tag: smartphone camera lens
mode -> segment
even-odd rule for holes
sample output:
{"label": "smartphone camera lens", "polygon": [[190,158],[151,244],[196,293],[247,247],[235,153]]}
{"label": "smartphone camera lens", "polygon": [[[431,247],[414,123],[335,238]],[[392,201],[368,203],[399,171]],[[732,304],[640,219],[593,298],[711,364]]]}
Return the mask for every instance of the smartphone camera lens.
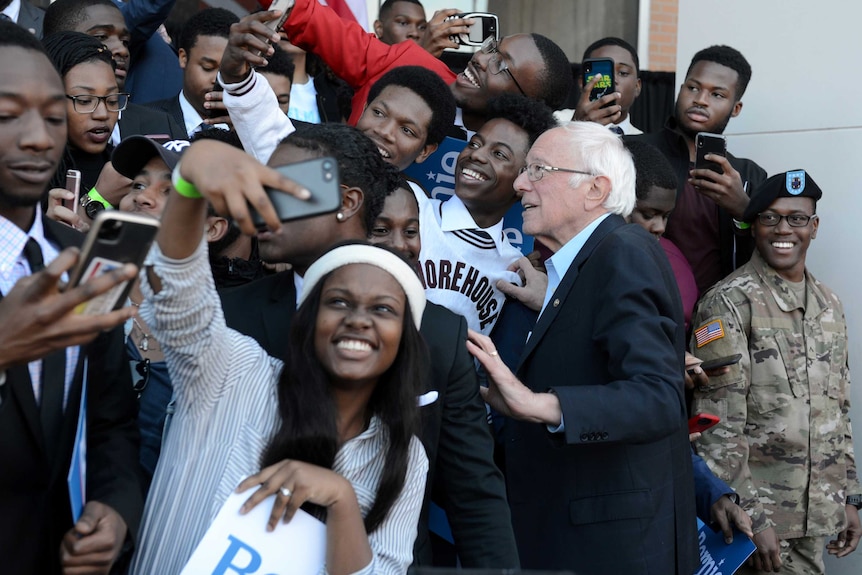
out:
{"label": "smartphone camera lens", "polygon": [[107,241],[114,241],[118,239],[122,230],[122,222],[115,220],[107,220],[101,227],[100,237]]}

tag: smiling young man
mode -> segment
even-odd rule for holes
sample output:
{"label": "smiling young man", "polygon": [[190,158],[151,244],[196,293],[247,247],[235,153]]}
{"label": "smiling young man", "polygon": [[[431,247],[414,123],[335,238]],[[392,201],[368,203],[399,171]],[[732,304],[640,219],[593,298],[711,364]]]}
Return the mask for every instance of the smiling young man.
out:
{"label": "smiling young man", "polygon": [[572,85],[571,68],[563,51],[549,39],[538,34],[518,34],[505,37],[501,41],[476,52],[464,72],[456,75],[441,61],[413,41],[389,45],[363,30],[358,24],[341,20],[335,12],[313,0],[297,0],[284,26],[284,31],[295,45],[318,54],[336,73],[355,89],[352,113],[348,123],[355,124],[367,101],[370,88],[384,73],[397,66],[416,65],[425,67],[435,72],[449,85],[462,113],[456,123],[474,131],[484,120],[485,107],[490,98],[505,93],[519,93],[544,102],[554,110],[564,101]]}
{"label": "smiling young man", "polygon": [[505,95],[491,101],[488,107],[488,120],[472,137],[455,162],[455,195],[445,201],[428,198],[421,189],[413,189],[420,207],[422,246],[420,257],[420,269],[428,300],[444,306],[465,317],[471,329],[484,334],[490,334],[507,296],[496,285],[501,280],[520,285],[519,275],[507,268],[523,254],[510,244],[503,231],[503,215],[521,198],[514,186],[515,180],[525,167],[525,158],[533,142],[545,131],[555,126],[556,122],[550,109],[539,102],[517,95]]}
{"label": "smiling young man", "polygon": [[716,282],[747,261],[753,247],[746,224],[739,222],[747,206],[749,196],[766,178],[766,172],[753,161],[734,157],[729,153],[724,157],[709,154],[709,159],[721,167],[723,174],[705,169],[694,169],[696,133],[722,134],[731,118],[738,116],[742,109],[742,98],[751,77],[751,67],[741,53],[729,46],[712,46],[695,54],[680,89],[673,116],[662,131],[637,137],[659,148],[673,164],[678,180],[676,207],[664,234],[682,250],[694,271],[699,290],[703,293]]}
{"label": "smiling young man", "polygon": [[806,254],[820,224],[815,207],[823,192],[804,169],[773,175],[756,191],[744,215],[744,221],[751,223],[756,248],[751,260],[708,292],[698,306],[691,348],[704,361],[740,352],[743,359],[725,374],[710,379],[708,387],[695,389],[694,411],[723,414],[716,433],[704,434],[697,447],[712,469],[741,495],[752,515],[756,550],[751,570],[738,571],[746,574],[773,571],[796,574],[824,573],[822,553],[827,536],[838,535],[827,547],[830,553],[844,558],[855,550],[862,534],[858,510],[862,502],[854,456],[849,412],[850,390],[847,332],[842,306],[837,296],[806,269]]}

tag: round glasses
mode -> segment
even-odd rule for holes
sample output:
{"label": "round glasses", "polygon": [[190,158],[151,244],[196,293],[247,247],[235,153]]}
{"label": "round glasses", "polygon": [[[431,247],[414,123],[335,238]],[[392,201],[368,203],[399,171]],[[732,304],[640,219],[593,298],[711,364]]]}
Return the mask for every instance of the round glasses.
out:
{"label": "round glasses", "polygon": [[800,214],[782,215],[771,213],[760,213],[757,217],[760,224],[769,227],[773,227],[778,225],[785,218],[789,226],[794,227],[806,227],[812,219],[818,217],[815,215],[804,215]]}
{"label": "round glasses", "polygon": [[503,72],[506,72],[522,95],[527,96],[525,92],[520,85],[509,68],[508,65],[499,52],[499,45],[493,36],[490,36],[484,40],[478,51],[487,54],[491,54],[488,64],[488,69],[492,74],[497,75]]}
{"label": "round glasses", "polygon": [[119,93],[106,96],[84,95],[73,96],[69,95],[65,96],[72,101],[74,110],[79,113],[92,113],[97,109],[100,102],[104,102],[106,107],[109,112],[116,112],[123,111],[126,107],[129,100],[130,94],[126,93]]}
{"label": "round glasses", "polygon": [[535,182],[541,180],[545,172],[562,172],[579,174],[591,176],[595,176],[596,175],[585,171],[572,169],[562,168],[536,163],[532,163],[521,169],[521,173],[526,171],[528,176],[529,180]]}

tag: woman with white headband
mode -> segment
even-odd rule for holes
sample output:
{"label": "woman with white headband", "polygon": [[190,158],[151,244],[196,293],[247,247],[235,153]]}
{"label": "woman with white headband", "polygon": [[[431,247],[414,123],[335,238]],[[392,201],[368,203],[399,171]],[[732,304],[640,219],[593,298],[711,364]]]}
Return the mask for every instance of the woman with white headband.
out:
{"label": "woman with white headband", "polygon": [[289,342],[290,354],[285,363],[267,355],[257,342],[226,327],[206,256],[206,241],[189,238],[191,229],[203,228],[206,204],[192,184],[179,177],[182,164],[208,158],[206,175],[193,180],[217,209],[228,212],[250,232],[246,201],[256,206],[272,229],[278,225],[261,185],[292,191],[298,187],[240,152],[215,142],[194,143],[178,167],[159,237],[141,283],[147,302],[141,311],[163,346],[173,382],[176,406],[147,503],[132,573],[179,573],[230,493],[250,489],[244,512],[270,495],[276,496],[267,529],[291,518],[299,507],[325,510],[327,539],[325,573],[404,574],[410,564],[428,465],[422,445],[414,435],[418,425],[416,395],[427,352],[418,330],[425,304],[424,290],[415,272],[398,254],[369,244],[345,244],[331,250],[307,269]]}

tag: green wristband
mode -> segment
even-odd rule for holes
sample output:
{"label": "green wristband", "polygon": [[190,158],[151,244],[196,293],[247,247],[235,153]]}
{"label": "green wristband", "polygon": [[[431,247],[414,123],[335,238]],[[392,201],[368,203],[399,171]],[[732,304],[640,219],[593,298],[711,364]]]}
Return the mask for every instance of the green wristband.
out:
{"label": "green wristband", "polygon": [[113,209],[112,204],[107,200],[97,191],[96,187],[92,187],[86,195],[93,201],[97,202],[102,205],[106,209]]}
{"label": "green wristband", "polygon": [[733,222],[736,228],[740,230],[746,230],[751,228],[751,224],[747,222],[744,222],[733,219]]}
{"label": "green wristband", "polygon": [[203,197],[194,185],[190,182],[184,179],[180,174],[180,163],[178,163],[172,173],[172,185],[178,194],[184,197],[192,199],[199,199]]}

